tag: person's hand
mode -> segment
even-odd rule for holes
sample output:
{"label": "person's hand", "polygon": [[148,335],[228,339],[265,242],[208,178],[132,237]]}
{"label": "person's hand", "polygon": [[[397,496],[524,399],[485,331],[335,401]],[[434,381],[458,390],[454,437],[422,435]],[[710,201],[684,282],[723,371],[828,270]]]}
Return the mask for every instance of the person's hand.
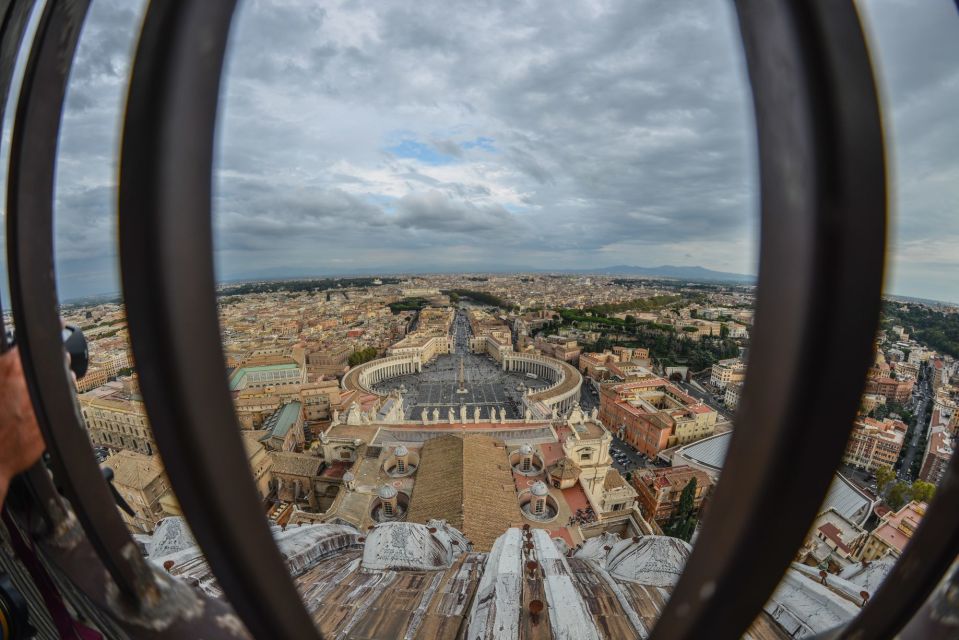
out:
{"label": "person's hand", "polygon": [[37,462],[45,449],[45,445],[33,409],[22,369],[18,351],[15,347],[0,355],[0,506],[4,501],[11,479]]}

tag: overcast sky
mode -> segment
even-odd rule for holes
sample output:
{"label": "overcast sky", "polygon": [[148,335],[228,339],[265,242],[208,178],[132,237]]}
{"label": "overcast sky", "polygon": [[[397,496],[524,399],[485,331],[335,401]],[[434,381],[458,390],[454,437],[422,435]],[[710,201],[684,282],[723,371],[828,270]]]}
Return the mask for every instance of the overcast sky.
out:
{"label": "overcast sky", "polygon": [[[732,4],[723,0],[510,2],[242,1],[234,26],[221,106],[215,211],[217,261],[220,279],[378,270],[479,270],[588,268],[622,264],[682,264],[743,273],[756,273],[758,197],[751,103]],[[953,0],[866,0],[861,2],[873,42],[890,130],[894,217],[889,292],[959,301],[959,211],[959,17]],[[142,7],[129,0],[96,0],[84,31],[70,86],[61,143],[57,200],[59,273],[62,298],[117,290],[115,192],[117,136],[133,40]]]}

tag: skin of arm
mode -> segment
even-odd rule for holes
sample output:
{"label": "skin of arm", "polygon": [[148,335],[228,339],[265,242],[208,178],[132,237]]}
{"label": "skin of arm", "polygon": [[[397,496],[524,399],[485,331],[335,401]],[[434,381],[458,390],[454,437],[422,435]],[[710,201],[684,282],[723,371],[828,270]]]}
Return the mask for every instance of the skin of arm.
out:
{"label": "skin of arm", "polygon": [[28,469],[39,460],[45,448],[44,442],[33,410],[22,369],[18,351],[15,347],[0,355],[0,506],[4,501],[11,481],[14,476]]}

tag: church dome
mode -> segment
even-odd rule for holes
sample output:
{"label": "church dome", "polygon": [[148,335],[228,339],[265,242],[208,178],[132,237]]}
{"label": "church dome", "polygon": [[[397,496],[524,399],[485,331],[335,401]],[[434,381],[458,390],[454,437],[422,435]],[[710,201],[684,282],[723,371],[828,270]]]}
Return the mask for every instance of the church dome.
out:
{"label": "church dome", "polygon": [[382,499],[386,500],[395,497],[397,494],[397,490],[393,486],[389,485],[382,485],[378,491],[378,496]]}
{"label": "church dome", "polygon": [[399,457],[400,456],[406,456],[409,452],[407,448],[403,445],[398,445],[394,451],[394,455]]}
{"label": "church dome", "polygon": [[546,496],[548,493],[548,489],[545,483],[538,481],[532,485],[531,489],[531,493],[535,496]]}

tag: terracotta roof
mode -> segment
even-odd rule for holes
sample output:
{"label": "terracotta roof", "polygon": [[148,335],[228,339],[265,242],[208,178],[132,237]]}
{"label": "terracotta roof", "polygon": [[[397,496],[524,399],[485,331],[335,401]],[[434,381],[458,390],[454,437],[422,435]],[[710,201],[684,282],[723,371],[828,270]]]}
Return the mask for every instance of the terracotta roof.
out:
{"label": "terracotta roof", "polygon": [[470,434],[463,437],[447,435],[429,440],[422,448],[407,521],[425,523],[432,519],[443,519],[466,535],[478,551],[488,551],[497,537],[512,525],[524,522],[519,509],[505,446],[488,436]]}
{"label": "terracotta roof", "polygon": [[319,475],[322,460],[315,456],[308,454],[281,452],[271,452],[270,454],[273,461],[273,473],[310,477],[314,477]]}
{"label": "terracotta roof", "polygon": [[610,468],[605,477],[604,482],[604,489],[608,491],[626,486],[626,483],[619,471],[614,468]]}
{"label": "terracotta roof", "polygon": [[547,471],[550,476],[561,479],[575,479],[579,477],[581,470],[576,462],[567,457],[563,457],[551,465],[547,466]]}
{"label": "terracotta roof", "polygon": [[122,450],[106,459],[102,466],[111,468],[114,473],[114,482],[118,485],[140,489],[146,488],[164,472],[158,457],[145,455],[132,451]]}

